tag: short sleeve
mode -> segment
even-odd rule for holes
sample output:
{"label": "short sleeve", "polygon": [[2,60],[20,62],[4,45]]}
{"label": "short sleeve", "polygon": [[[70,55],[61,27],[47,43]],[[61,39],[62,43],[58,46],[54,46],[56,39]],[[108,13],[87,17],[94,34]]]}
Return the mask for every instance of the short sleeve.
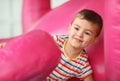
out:
{"label": "short sleeve", "polygon": [[53,38],[56,42],[57,40],[57,35],[52,35]]}

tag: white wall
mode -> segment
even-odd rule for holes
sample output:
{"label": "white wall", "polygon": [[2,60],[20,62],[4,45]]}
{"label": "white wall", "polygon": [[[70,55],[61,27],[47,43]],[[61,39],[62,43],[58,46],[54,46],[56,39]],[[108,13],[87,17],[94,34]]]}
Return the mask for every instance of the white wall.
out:
{"label": "white wall", "polygon": [[4,38],[11,37],[18,35],[22,34],[21,33],[21,6],[22,0],[0,0],[0,38]]}
{"label": "white wall", "polygon": [[70,0],[51,0],[51,8],[54,8]]}
{"label": "white wall", "polygon": [[[0,38],[7,38],[20,35],[22,34],[21,23],[21,12],[22,4],[22,0],[0,0]],[[62,4],[67,1],[69,0],[51,0],[51,7],[54,8]]]}

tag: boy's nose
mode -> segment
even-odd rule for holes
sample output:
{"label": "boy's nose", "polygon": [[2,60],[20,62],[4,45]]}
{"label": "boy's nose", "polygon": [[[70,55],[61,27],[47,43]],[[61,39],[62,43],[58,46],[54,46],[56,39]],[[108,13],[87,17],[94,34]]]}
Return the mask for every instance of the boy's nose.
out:
{"label": "boy's nose", "polygon": [[81,38],[82,38],[84,33],[82,32],[84,31],[80,31],[76,34]]}

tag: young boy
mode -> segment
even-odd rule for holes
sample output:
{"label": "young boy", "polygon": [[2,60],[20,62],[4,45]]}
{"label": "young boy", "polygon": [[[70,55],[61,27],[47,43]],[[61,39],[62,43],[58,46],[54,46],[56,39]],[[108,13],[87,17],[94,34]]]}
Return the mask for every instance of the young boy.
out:
{"label": "young boy", "polygon": [[90,65],[88,61],[88,57],[85,51],[85,48],[89,45],[96,43],[97,40],[102,28],[103,22],[101,16],[95,12],[91,10],[85,9],[77,13],[70,25],[68,31],[68,36],[62,35],[58,35],[54,36],[54,38],[59,46],[62,52],[61,57],[60,63],[58,65],[54,70],[46,79],[46,81],[65,81],[73,77],[80,78],[80,80],[87,81],[94,81],[92,75],[92,70]]}

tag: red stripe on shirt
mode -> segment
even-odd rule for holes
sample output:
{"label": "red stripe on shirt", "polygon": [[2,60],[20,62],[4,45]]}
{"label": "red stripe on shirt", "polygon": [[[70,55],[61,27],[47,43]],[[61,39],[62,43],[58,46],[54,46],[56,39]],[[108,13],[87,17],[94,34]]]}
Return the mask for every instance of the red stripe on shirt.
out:
{"label": "red stripe on shirt", "polygon": [[60,72],[60,70],[55,69],[55,70],[58,74],[63,76],[64,77],[70,78],[69,77],[71,76],[68,76]]}
{"label": "red stripe on shirt", "polygon": [[49,76],[48,77],[53,80],[58,81],[58,80],[53,77],[51,75]]}
{"label": "red stripe on shirt", "polygon": [[84,66],[84,63],[78,62],[80,61],[72,60],[74,62],[83,66]]}
{"label": "red stripe on shirt", "polygon": [[71,66],[68,66],[60,62],[61,65],[70,70],[72,70],[72,71],[80,74],[82,72],[76,71],[73,67],[73,69],[69,67]]}

